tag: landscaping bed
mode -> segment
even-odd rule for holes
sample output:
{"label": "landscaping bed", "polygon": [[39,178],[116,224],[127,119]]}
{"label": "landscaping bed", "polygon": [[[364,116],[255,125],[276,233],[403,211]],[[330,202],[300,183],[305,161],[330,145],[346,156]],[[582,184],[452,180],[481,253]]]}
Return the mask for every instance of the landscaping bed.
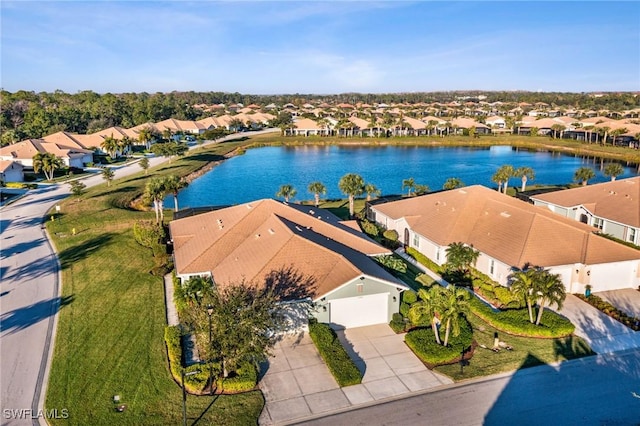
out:
{"label": "landscaping bed", "polygon": [[614,319],[635,331],[640,331],[640,318],[634,317],[619,309],[610,303],[604,300],[598,296],[593,294],[586,296],[582,294],[574,294],[579,298]]}
{"label": "landscaping bed", "polygon": [[[455,363],[459,362],[463,353],[468,360],[473,354],[474,347],[473,340],[473,330],[471,324],[465,319],[461,319],[460,334],[457,336],[450,336],[448,344],[446,347],[436,342],[434,333],[432,327],[420,327],[410,330],[405,337],[405,342],[410,349],[423,361],[428,368],[432,369],[437,366]],[[440,339],[444,341],[444,336],[445,332],[444,327],[440,327]]]}

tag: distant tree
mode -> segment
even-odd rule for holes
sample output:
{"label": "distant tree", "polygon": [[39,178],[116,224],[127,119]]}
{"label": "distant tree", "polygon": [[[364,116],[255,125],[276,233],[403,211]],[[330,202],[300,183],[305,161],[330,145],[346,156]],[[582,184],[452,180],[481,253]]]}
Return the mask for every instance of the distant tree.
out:
{"label": "distant tree", "polygon": [[138,134],[138,141],[144,145],[146,149],[150,149],[150,143],[153,138],[153,131],[151,127],[149,126],[148,126],[141,128]]}
{"label": "distant tree", "polygon": [[443,187],[444,190],[449,190],[463,187],[466,185],[458,178],[453,177],[447,179],[444,184]]}
{"label": "distant tree", "polygon": [[46,180],[52,180],[54,176],[55,171],[62,168],[64,164],[60,158],[51,153],[46,152],[44,153],[38,153],[34,155],[32,159],[33,163],[33,168],[36,173],[43,172]]}
{"label": "distant tree", "polygon": [[407,189],[408,191],[407,196],[411,196],[411,193],[412,191],[415,187],[415,182],[414,178],[410,177],[411,178],[405,179],[402,182],[402,189],[408,188]]}
{"label": "distant tree", "polygon": [[174,155],[181,156],[185,154],[188,150],[188,146],[186,144],[178,142],[167,142],[163,143],[158,143],[154,144],[151,148],[151,152],[157,155],[164,157],[168,157],[170,163]]}
{"label": "distant tree", "polygon": [[348,196],[349,202],[349,207],[350,217],[354,217],[354,201],[355,197],[362,195],[364,191],[365,184],[363,179],[360,175],[351,173],[343,176],[340,180],[338,186],[342,193]]}
{"label": "distant tree", "polygon": [[327,190],[325,185],[321,182],[320,181],[316,181],[311,183],[310,183],[308,187],[308,191],[314,195],[314,201],[315,207],[318,207],[320,200],[320,196],[326,194]]}
{"label": "distant tree", "polygon": [[529,135],[533,137],[534,136],[538,136],[539,130],[539,128],[537,127],[532,127],[531,126]]}
{"label": "distant tree", "polygon": [[366,183],[364,187],[364,192],[367,196],[366,200],[369,201],[371,200],[372,196],[378,196],[382,193],[381,192],[374,184],[370,183]]}
{"label": "distant tree", "polygon": [[514,171],[513,166],[509,165],[502,165],[496,172],[492,177],[492,181],[498,183],[498,189],[499,193],[502,185],[502,192],[506,194],[508,187],[508,183],[510,178],[514,176]]}
{"label": "distant tree", "polygon": [[281,185],[278,191],[275,195],[277,196],[275,197],[283,197],[285,200],[285,202],[289,202],[289,199],[294,197],[297,193],[296,189],[291,185],[289,184],[283,184],[285,185]]}
{"label": "distant tree", "polygon": [[532,180],[535,178],[535,174],[533,169],[529,167],[524,166],[516,169],[514,173],[515,178],[516,177],[520,177],[522,181],[521,191],[525,191],[526,189],[526,185],[528,180]]}
{"label": "distant tree", "polygon": [[617,128],[619,129],[612,130],[609,134],[613,137],[612,141],[612,145],[615,146],[616,144],[616,138],[628,132],[628,129],[626,128]]}
{"label": "distant tree", "polygon": [[164,183],[165,191],[172,194],[174,201],[174,210],[176,213],[179,209],[178,202],[178,194],[180,190],[184,188],[188,185],[187,181],[175,175],[169,175],[164,178]]}
{"label": "distant tree", "polygon": [[422,195],[427,194],[430,190],[429,186],[424,184],[416,184],[414,194],[417,195]]}
{"label": "distant tree", "polygon": [[156,223],[162,223],[164,218],[164,213],[162,204],[167,192],[167,189],[165,185],[165,179],[162,177],[152,177],[147,182],[145,188],[144,198],[153,203],[156,217]]}
{"label": "distant tree", "polygon": [[78,180],[73,180],[75,181],[70,182],[70,187],[72,195],[78,197],[84,193],[84,189],[86,188],[86,185],[82,182]]}
{"label": "distant tree", "polygon": [[604,168],[604,172],[603,170],[604,175],[611,178],[611,181],[615,181],[617,177],[618,176],[623,174],[624,170],[622,166],[618,163],[608,163]]}
{"label": "distant tree", "polygon": [[112,136],[108,136],[101,142],[100,146],[102,150],[108,154],[111,158],[115,158],[119,147],[118,141]]}
{"label": "distant tree", "polygon": [[140,167],[144,170],[145,174],[147,176],[149,165],[150,167],[149,160],[147,157],[143,157],[138,163]]}
{"label": "distant tree", "polygon": [[555,124],[551,126],[551,128],[553,131],[553,137],[555,140],[558,136],[558,133],[560,133],[560,138],[562,138],[562,135],[566,128],[564,125],[560,124]]}
{"label": "distant tree", "polygon": [[596,175],[593,169],[588,167],[579,167],[574,174],[574,181],[579,181],[584,186],[586,186],[589,180],[595,177]]}
{"label": "distant tree", "polygon": [[115,176],[113,169],[109,167],[106,167],[102,169],[102,178],[107,182],[107,186],[109,187]]}

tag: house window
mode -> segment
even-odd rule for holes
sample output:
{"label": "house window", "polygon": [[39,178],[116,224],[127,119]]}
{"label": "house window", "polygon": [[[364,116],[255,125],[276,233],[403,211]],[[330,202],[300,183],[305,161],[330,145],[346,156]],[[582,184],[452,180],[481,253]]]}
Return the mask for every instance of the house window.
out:
{"label": "house window", "polygon": [[490,260],[489,271],[490,275],[493,276],[495,271],[495,262],[492,258],[492,260]]}
{"label": "house window", "polygon": [[364,287],[363,283],[357,283],[356,287],[357,293],[363,293],[364,291]]}
{"label": "house window", "polygon": [[635,242],[636,234],[636,229],[634,228],[628,228],[628,234],[627,241],[630,242],[634,243]]}
{"label": "house window", "polygon": [[604,220],[600,218],[594,218],[593,225],[596,228],[600,230],[603,230],[604,226]]}
{"label": "house window", "polygon": [[416,233],[414,233],[413,238],[413,245],[415,248],[419,248],[419,235]]}

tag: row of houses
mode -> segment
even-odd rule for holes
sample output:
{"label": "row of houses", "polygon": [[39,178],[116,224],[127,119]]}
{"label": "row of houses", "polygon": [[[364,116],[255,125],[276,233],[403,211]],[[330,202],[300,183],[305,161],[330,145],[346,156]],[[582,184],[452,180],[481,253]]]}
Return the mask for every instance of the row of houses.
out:
{"label": "row of houses", "polygon": [[[368,203],[367,217],[385,228],[397,231],[404,246],[414,248],[439,265],[446,263],[446,249],[453,242],[463,242],[481,252],[475,267],[502,285],[509,286],[509,274],[528,265],[541,266],[559,274],[568,292],[583,292],[588,284],[596,291],[638,287],[640,283],[640,251],[599,235],[597,231],[609,233],[637,244],[640,233],[640,177],[538,196],[534,205],[481,186],[472,186],[389,202]],[[362,233],[355,221],[342,221],[329,212],[311,207],[264,199],[172,221],[170,227],[177,276],[184,281],[195,276],[210,276],[219,287],[241,282],[276,285],[293,299],[311,302],[312,313],[318,320],[345,327],[355,327],[389,322],[399,308],[400,294],[407,286],[386,272],[373,258],[392,253]],[[624,224],[625,230],[620,233],[617,227]]]}

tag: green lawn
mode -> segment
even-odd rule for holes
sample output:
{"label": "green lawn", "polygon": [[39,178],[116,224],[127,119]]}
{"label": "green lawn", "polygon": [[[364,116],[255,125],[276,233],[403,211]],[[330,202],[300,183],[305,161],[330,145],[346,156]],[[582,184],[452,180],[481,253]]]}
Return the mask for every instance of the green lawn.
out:
{"label": "green lawn", "polygon": [[[582,338],[573,336],[556,339],[542,339],[519,337],[513,336],[495,329],[471,313],[468,318],[474,329],[474,338],[479,346],[475,350],[473,357],[460,374],[460,364],[455,364],[437,367],[434,369],[452,378],[456,381],[482,376],[511,371],[527,367],[577,358],[594,354],[587,343]],[[512,347],[512,351],[502,349],[496,353],[489,349],[483,349],[479,345],[484,345],[488,348],[492,348],[494,343],[494,335],[497,331],[500,340]]]}
{"label": "green lawn", "polygon": [[[90,190],[78,200],[69,198],[62,205],[62,211],[55,222],[48,222],[47,227],[54,240],[61,261],[63,278],[62,297],[66,304],[61,308],[52,366],[45,406],[49,408],[68,408],[70,419],[64,421],[56,420],[55,424],[126,424],[137,425],[180,424],[182,416],[181,388],[170,378],[163,338],[165,315],[162,279],[148,273],[154,265],[151,252],[135,243],[131,229],[135,220],[154,217],[152,212],[141,212],[125,208],[128,202],[140,194],[146,180],[141,170],[141,174],[112,182],[111,188],[101,185]],[[240,395],[213,397],[190,397],[188,404],[190,423],[202,415],[202,424],[255,424],[264,404],[262,395],[258,390]],[[150,171],[149,176],[173,173],[185,175],[235,147],[237,144],[224,144]],[[115,412],[112,399],[118,393],[127,408],[123,413]]]}
{"label": "green lawn", "polygon": [[[343,199],[339,200],[332,200],[321,202],[318,207],[325,209],[329,211],[343,220],[349,220],[349,204],[348,199]],[[361,211],[365,208],[365,199],[354,199],[354,212],[357,213]]]}

